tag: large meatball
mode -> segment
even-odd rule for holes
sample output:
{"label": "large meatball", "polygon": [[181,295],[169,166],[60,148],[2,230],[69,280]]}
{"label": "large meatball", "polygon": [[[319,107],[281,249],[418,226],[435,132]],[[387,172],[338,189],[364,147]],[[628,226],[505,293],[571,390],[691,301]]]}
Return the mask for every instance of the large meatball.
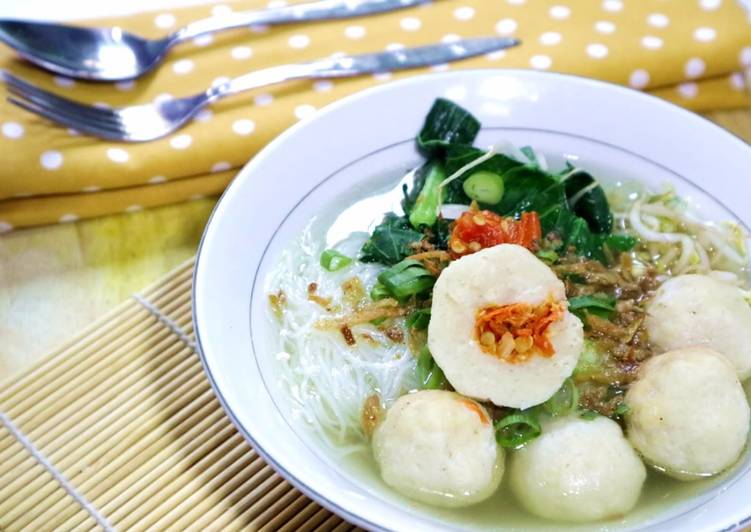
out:
{"label": "large meatball", "polygon": [[720,354],[708,348],[697,347],[672,351],[650,359],[640,370],[638,380],[632,384],[625,398],[629,411],[626,417],[628,438],[645,459],[675,478],[690,480],[718,473],[736,462],[746,443],[749,426],[749,406],[743,389],[730,362]]}
{"label": "large meatball", "polygon": [[738,288],[705,275],[682,275],[666,281],[659,289],[647,310],[646,324],[651,341],[663,351],[701,345],[714,349],[724,355],[733,363],[741,380],[751,376],[751,308]]}
{"label": "large meatball", "polygon": [[[543,402],[552,396],[574,369],[583,345],[583,330],[580,320],[568,312],[564,286],[551,269],[526,249],[518,245],[505,244],[488,248],[455,261],[441,273],[435,285],[428,334],[429,346],[434,358],[453,387],[460,393],[481,400],[489,400],[500,406],[526,408]],[[536,352],[524,361],[512,361],[490,354],[482,348],[476,329],[478,310],[520,304],[539,307],[551,302],[561,305],[563,312],[547,329],[546,336],[552,346],[552,353],[548,355]]]}
{"label": "large meatball", "polygon": [[406,496],[430,504],[446,507],[458,507],[467,506],[484,500],[496,490],[502,478],[504,467],[504,453],[495,440],[492,423],[484,407],[472,400],[452,392],[433,390],[409,394],[399,398],[387,412],[384,421],[376,428],[373,438],[373,452],[385,482]]}
{"label": "large meatball", "polygon": [[510,486],[517,499],[532,513],[547,519],[579,522],[594,521],[623,515],[635,506],[647,474],[643,463],[624,437],[618,424],[606,417],[598,417],[592,420],[571,417],[553,421],[545,426],[542,435],[513,454],[509,468]]}

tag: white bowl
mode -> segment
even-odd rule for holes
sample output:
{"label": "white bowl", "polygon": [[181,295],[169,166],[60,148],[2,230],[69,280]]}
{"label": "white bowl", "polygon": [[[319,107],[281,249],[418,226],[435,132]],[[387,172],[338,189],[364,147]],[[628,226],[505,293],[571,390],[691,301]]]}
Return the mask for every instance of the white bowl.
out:
{"label": "white bowl", "polygon": [[[284,247],[288,246],[313,216],[331,216],[326,207],[365,196],[377,186],[398,181],[403,171],[419,163],[413,140],[435,98],[444,96],[464,106],[478,117],[483,127],[477,146],[507,140],[518,146],[529,144],[545,153],[558,165],[567,157],[597,173],[614,177],[637,177],[656,187],[668,180],[710,220],[734,218],[747,227],[751,224],[748,173],[751,168],[751,150],[744,142],[695,114],[638,92],[599,82],[556,74],[509,70],[505,71],[466,71],[417,77],[368,90],[335,103],[289,129],[272,142],[239,173],[216,207],[201,242],[194,278],[194,321],[202,360],[215,391],[232,421],[261,455],[300,490],[350,521],[371,529],[430,530],[467,525],[409,503],[376,486],[338,462],[303,426],[290,418],[288,401],[276,382],[274,352],[263,282]],[[714,530],[740,527],[751,514],[751,476],[747,462],[719,486],[648,517],[630,517],[617,525],[624,528]]]}

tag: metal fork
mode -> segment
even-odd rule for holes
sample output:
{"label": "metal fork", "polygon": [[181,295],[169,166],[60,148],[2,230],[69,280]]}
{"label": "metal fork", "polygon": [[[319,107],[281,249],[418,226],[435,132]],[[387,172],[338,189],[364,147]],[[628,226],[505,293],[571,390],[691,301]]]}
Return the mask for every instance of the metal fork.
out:
{"label": "metal fork", "polygon": [[78,131],[110,140],[133,142],[150,141],[167,135],[184,125],[205,106],[221,98],[248,90],[291,80],[346,77],[446,63],[514,46],[520,43],[517,39],[492,37],[462,40],[449,44],[432,45],[396,51],[322,59],[308,63],[275,66],[241,76],[194,95],[176,99],[115,109],[100,108],[67,99],[40,88],[7,72],[0,72],[12,95],[7,100],[21,108]]}

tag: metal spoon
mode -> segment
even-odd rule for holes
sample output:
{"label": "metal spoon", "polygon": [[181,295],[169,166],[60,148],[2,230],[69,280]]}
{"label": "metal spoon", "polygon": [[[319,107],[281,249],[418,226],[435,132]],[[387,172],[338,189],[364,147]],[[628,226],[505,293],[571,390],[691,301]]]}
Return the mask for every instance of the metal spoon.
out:
{"label": "metal spoon", "polygon": [[268,25],[353,17],[383,12],[430,2],[430,0],[321,0],[321,1],[258,11],[247,11],[212,17],[194,22],[161,39],[149,40],[117,28],[86,28],[59,24],[16,20],[0,20],[0,41],[17,50],[20,55],[31,62],[48,70],[71,77],[102,81],[116,81],[139,77],[159,64],[171,48],[177,44],[204,34],[254,25]]}

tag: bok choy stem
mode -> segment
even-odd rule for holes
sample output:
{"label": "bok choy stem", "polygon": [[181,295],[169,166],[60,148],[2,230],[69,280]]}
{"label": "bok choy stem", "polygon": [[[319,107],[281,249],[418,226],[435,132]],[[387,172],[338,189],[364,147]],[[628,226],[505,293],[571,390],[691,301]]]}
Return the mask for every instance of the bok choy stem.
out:
{"label": "bok choy stem", "polygon": [[440,185],[446,177],[445,172],[441,164],[433,163],[428,170],[423,187],[418,196],[409,216],[410,223],[416,229],[422,226],[431,226],[436,222],[443,198],[443,190]]}

